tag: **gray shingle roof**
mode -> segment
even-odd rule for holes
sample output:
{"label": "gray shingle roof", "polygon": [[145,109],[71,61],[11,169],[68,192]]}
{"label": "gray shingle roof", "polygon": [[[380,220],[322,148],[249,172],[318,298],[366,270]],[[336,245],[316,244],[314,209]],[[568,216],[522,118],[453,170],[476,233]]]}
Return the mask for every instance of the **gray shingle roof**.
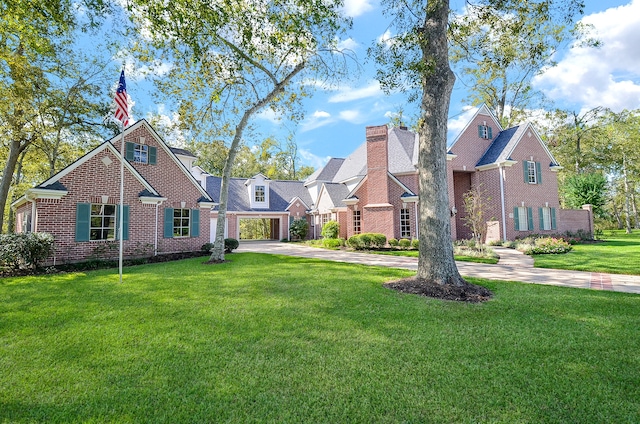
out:
{"label": "gray shingle roof", "polygon": [[314,181],[332,181],[345,160],[344,158],[330,158],[325,166],[317,170],[305,180],[306,183]]}
{"label": "gray shingle roof", "polygon": [[476,166],[480,166],[503,162],[510,159],[510,155],[526,128],[526,125],[513,127],[502,131],[494,140],[476,165]]}
{"label": "gray shingle roof", "polygon": [[334,206],[338,207],[342,207],[346,206],[342,201],[349,195],[349,191],[346,185],[337,183],[325,183],[325,189],[331,200]]}
{"label": "gray shingle roof", "polygon": [[179,155],[187,156],[192,157],[198,157],[189,151],[184,149],[172,147],[170,147],[170,149],[174,154]]}
{"label": "gray shingle roof", "polygon": [[[249,192],[245,184],[247,180],[246,178],[231,178],[229,184],[229,192],[227,208],[228,211],[252,211],[281,212],[285,211],[292,199],[298,197],[309,207],[311,208],[312,200],[302,181],[273,180],[269,181],[269,209],[263,209],[251,208],[251,202],[249,196]],[[214,202],[219,203],[222,178],[215,176],[208,176],[206,182],[206,188],[208,193],[213,198]]]}

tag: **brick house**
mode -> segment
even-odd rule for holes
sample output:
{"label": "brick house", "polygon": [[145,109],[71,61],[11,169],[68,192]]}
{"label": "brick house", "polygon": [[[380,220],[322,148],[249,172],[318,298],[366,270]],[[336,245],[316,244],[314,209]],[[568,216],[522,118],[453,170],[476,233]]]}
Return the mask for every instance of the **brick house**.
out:
{"label": "brick house", "polygon": [[[590,207],[580,210],[565,210],[560,208],[558,192],[557,172],[561,169],[532,125],[527,123],[504,130],[486,106],[481,106],[451,146],[447,154],[448,191],[451,214],[452,239],[469,239],[471,233],[464,220],[463,194],[473,187],[478,187],[486,194],[488,227],[487,240],[510,240],[534,233],[551,234],[582,230],[592,233],[593,219]],[[376,232],[385,234],[389,238],[418,238],[418,137],[405,128],[388,128],[384,126],[366,127],[366,141],[345,159],[333,159],[307,179],[305,184],[315,202],[309,213],[317,229],[329,220],[338,220],[343,238],[362,232]]]}
{"label": "brick house", "polygon": [[[196,157],[183,150],[170,148],[145,120],[140,120],[124,130],[125,152],[124,176],[123,253],[125,257],[198,250],[209,240],[209,211],[215,204],[207,192],[198,183],[189,171]],[[26,192],[24,196],[12,204],[16,214],[16,232],[35,231],[51,233],[55,240],[54,262],[78,261],[98,257],[117,257],[117,231],[119,222],[121,139],[119,135],[106,141],[52,177]]]}

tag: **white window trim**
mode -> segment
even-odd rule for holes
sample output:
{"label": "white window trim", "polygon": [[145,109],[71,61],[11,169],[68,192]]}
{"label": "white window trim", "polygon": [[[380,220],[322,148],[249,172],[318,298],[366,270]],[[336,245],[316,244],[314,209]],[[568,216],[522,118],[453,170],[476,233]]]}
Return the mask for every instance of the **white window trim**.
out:
{"label": "white window trim", "polygon": [[537,184],[538,180],[538,177],[536,167],[536,162],[534,161],[527,161],[527,167],[528,183],[531,184]]}

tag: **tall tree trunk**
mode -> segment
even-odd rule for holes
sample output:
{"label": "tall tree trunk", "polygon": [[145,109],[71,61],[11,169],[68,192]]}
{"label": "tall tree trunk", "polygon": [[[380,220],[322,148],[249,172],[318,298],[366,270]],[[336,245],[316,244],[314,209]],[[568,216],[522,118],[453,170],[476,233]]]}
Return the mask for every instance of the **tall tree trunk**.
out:
{"label": "tall tree trunk", "polygon": [[236,127],[235,132],[224,167],[221,186],[217,224],[216,231],[216,236],[209,261],[212,262],[224,261],[225,257],[224,246],[224,229],[226,226],[226,218],[229,184],[232,169],[235,158],[239,149],[244,131],[248,124],[250,118],[267,105],[279,94],[280,94],[293,78],[304,69],[305,63],[301,62],[288,74],[280,81],[274,80],[274,87],[269,93],[259,100],[251,107],[244,112],[240,121]]}
{"label": "tall tree trunk", "polygon": [[625,200],[625,231],[628,235],[632,232],[631,221],[631,216],[630,199],[631,195],[627,173],[626,164],[626,155],[623,154],[623,174],[624,186],[625,194],[624,192]]}
{"label": "tall tree trunk", "polygon": [[12,180],[20,154],[29,146],[31,140],[11,140],[9,148],[9,154],[7,160],[3,169],[2,178],[0,182],[0,211],[3,211],[0,214],[0,233],[3,233],[4,217],[4,212],[7,205],[7,202]]}
{"label": "tall tree trunk", "polygon": [[447,34],[449,7],[449,0],[429,0],[426,5],[426,16],[420,39],[423,61],[428,70],[424,75],[421,108],[421,117],[418,130],[419,136],[419,180],[420,188],[419,201],[420,223],[419,257],[417,278],[442,285],[462,285],[466,283],[459,274],[453,255],[447,182],[446,153],[446,143],[448,110],[455,77],[449,65]]}
{"label": "tall tree trunk", "polygon": [[637,202],[635,194],[635,187],[631,189],[631,204],[634,217],[634,228],[636,229],[640,229],[640,222],[638,213]]}

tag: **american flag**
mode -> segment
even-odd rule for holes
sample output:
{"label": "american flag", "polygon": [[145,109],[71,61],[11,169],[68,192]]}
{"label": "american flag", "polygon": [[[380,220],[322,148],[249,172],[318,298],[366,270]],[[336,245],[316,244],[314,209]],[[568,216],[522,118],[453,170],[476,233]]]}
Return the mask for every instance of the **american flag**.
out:
{"label": "american flag", "polygon": [[115,118],[122,122],[125,128],[128,124],[129,116],[128,111],[128,107],[125,78],[124,69],[122,69],[119,82],[115,97],[116,108],[115,113]]}

